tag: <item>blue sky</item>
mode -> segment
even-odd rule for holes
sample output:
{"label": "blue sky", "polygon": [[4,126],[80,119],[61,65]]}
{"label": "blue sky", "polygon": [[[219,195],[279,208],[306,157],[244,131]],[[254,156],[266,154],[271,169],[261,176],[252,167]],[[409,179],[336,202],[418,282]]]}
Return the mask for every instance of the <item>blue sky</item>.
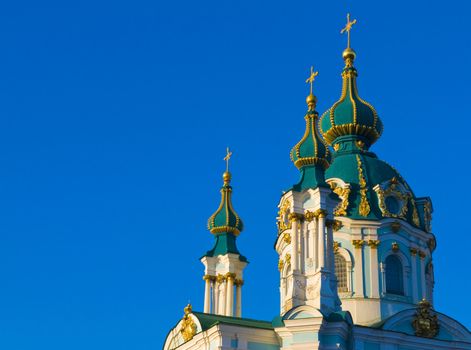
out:
{"label": "blue sky", "polygon": [[468,1],[393,1],[216,1],[162,1],[2,2],[0,12],[0,348],[12,350],[41,349],[160,349],[168,330],[178,321],[188,300],[200,311],[203,303],[203,266],[197,259],[212,246],[213,239],[206,229],[206,220],[217,207],[226,145],[234,150],[232,165],[235,207],[247,227],[239,239],[239,249],[250,261],[245,277],[243,314],[247,317],[269,320],[279,312],[277,257],[272,245],[276,236],[276,207],[281,191],[297,181],[298,172],[289,159],[289,150],[303,134],[307,75],[312,64],[320,72],[314,88],[321,113],[340,96],[341,53],[346,41],[339,33],[348,10],[359,21],[352,33],[361,96],[375,106],[385,126],[384,134],[372,150],[399,170],[418,196],[431,195],[435,208],[433,227],[439,244],[435,254],[435,308],[470,327],[468,250],[471,245],[468,219],[471,208],[469,183],[470,116],[469,93],[471,47],[468,19],[471,7]]}

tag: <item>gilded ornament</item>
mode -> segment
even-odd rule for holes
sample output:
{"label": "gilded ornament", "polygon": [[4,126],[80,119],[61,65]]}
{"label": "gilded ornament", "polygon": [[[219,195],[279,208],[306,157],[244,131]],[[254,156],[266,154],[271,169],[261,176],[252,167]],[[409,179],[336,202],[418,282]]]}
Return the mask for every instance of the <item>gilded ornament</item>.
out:
{"label": "gilded ornament", "polygon": [[412,325],[415,331],[415,335],[421,337],[430,338],[434,338],[438,334],[439,330],[439,325],[438,318],[436,314],[431,312],[432,310],[431,303],[424,299],[419,302],[415,316],[415,317],[412,321]]}
{"label": "gilded ornament", "polygon": [[280,205],[280,209],[278,213],[277,223],[278,229],[278,234],[290,228],[291,228],[291,223],[288,219],[287,215],[285,215],[289,212],[291,204],[290,200],[286,200]]}
{"label": "gilded ornament", "polygon": [[360,140],[357,140],[356,143],[357,148],[361,150],[363,150],[363,149],[365,145],[364,141]]}
{"label": "gilded ornament", "polygon": [[436,247],[436,242],[435,238],[431,238],[427,241],[427,245],[430,250],[430,251],[434,251]]}
{"label": "gilded ornament", "polygon": [[399,246],[397,242],[393,242],[392,245],[392,251],[394,252],[398,252],[399,250]]}
{"label": "gilded ornament", "polygon": [[234,283],[237,287],[241,287],[244,283],[245,282],[241,279],[236,279],[235,278]]}
{"label": "gilded ornament", "polygon": [[347,215],[347,210],[349,203],[349,196],[351,191],[349,187],[345,187],[343,188],[339,185],[334,182],[330,182],[329,184],[333,192],[338,195],[341,200],[341,201],[334,210],[334,215],[337,216],[343,216]]}
{"label": "gilded ornament", "polygon": [[377,249],[377,248],[380,243],[380,241],[378,240],[368,240],[368,246],[372,249]]}
{"label": "gilded ornament", "polygon": [[343,223],[341,221],[337,220],[333,220],[333,224],[332,227],[334,231],[336,231],[340,230],[340,229],[343,225]]}
{"label": "gilded ornament", "polygon": [[302,219],[303,216],[297,213],[293,213],[295,212],[288,214],[288,218],[290,222],[294,221],[298,221]]}
{"label": "gilded ornament", "polygon": [[412,256],[416,256],[418,251],[416,248],[410,248],[410,252]]}
{"label": "gilded ornament", "polygon": [[226,280],[232,280],[234,281],[236,277],[236,274],[234,273],[227,272],[225,276]]}
{"label": "gilded ornament", "polygon": [[424,259],[426,256],[425,252],[422,251],[418,251],[418,254],[421,259]]}
{"label": "gilded ornament", "polygon": [[359,214],[365,217],[369,214],[371,209],[367,198],[367,187],[366,181],[364,177],[362,165],[361,160],[359,155],[356,155],[358,167],[359,178],[360,192],[361,198],[359,208]]}
{"label": "gilded ornament", "polygon": [[413,211],[412,216],[413,222],[415,226],[419,227],[420,225],[420,221],[416,204],[414,199],[411,195],[410,199]]}
{"label": "gilded ornament", "polygon": [[[413,196],[408,192],[404,193],[397,188],[399,183],[397,178],[393,177],[389,182],[389,186],[385,189],[383,189],[380,184],[374,188],[377,194],[379,206],[382,213],[384,217],[388,217],[401,218],[405,219],[407,214],[408,208],[408,200]],[[401,205],[398,213],[393,213],[387,208],[386,201],[387,197],[394,197]]]}
{"label": "gilded ornament", "polygon": [[216,278],[216,282],[219,283],[223,283],[226,279],[226,277],[224,275],[220,274],[218,274]]}
{"label": "gilded ornament", "polygon": [[278,264],[278,270],[281,272],[284,266],[284,262],[283,259],[280,258]]}
{"label": "gilded ornament", "polygon": [[336,145],[335,143],[333,147],[335,151],[338,151],[340,147],[338,143]]}
{"label": "gilded ornament", "polygon": [[291,254],[287,253],[289,254],[286,254],[285,259],[285,263],[288,267],[291,263]]}
{"label": "gilded ornament", "polygon": [[292,243],[291,242],[291,235],[288,233],[284,233],[283,238],[284,242],[288,244]]}
{"label": "gilded ornament", "polygon": [[352,240],[352,245],[357,249],[361,249],[365,242],[364,240]]}
{"label": "gilded ornament", "polygon": [[327,211],[323,209],[319,209],[314,212],[314,214],[315,216],[321,218],[325,218],[327,215]]}
{"label": "gilded ornament", "polygon": [[184,315],[181,322],[182,322],[181,329],[180,327],[180,332],[185,342],[191,340],[194,336],[195,335],[197,330],[197,326],[190,315],[192,312],[192,308],[191,304],[188,304],[184,309]]}
{"label": "gilded ornament", "polygon": [[427,232],[431,232],[432,228],[431,227],[432,214],[432,210],[430,201],[426,201],[424,204],[424,215],[425,229]]}
{"label": "gilded ornament", "polygon": [[312,212],[308,210],[307,209],[304,215],[304,219],[309,222],[313,221],[316,217],[314,213],[315,212]]}
{"label": "gilded ornament", "polygon": [[398,233],[401,227],[401,226],[400,222],[396,221],[392,223],[391,224],[391,228],[394,233]]}
{"label": "gilded ornament", "polygon": [[334,253],[338,253],[340,245],[341,244],[337,241],[334,241],[333,243],[333,247]]}

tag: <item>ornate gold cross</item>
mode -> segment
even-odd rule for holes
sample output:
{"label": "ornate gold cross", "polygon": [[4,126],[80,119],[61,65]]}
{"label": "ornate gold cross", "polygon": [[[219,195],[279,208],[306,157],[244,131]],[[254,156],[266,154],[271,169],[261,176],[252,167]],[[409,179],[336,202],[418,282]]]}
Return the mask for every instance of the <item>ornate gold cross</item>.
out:
{"label": "ornate gold cross", "polygon": [[318,74],[318,71],[315,71],[315,73],[312,65],[311,67],[311,71],[310,75],[306,80],[305,82],[308,83],[310,83],[310,93],[312,96],[313,88],[313,83]]}
{"label": "ornate gold cross", "polygon": [[342,34],[346,32],[347,32],[347,48],[350,48],[350,32],[352,28],[353,25],[356,24],[357,20],[355,19],[352,21],[350,21],[350,15],[348,12],[347,17],[347,21],[346,26],[342,29],[340,33]]}
{"label": "ornate gold cross", "polygon": [[226,172],[230,171],[229,170],[229,161],[232,155],[232,153],[229,149],[229,147],[227,147],[226,152],[226,157],[225,155],[224,159],[226,162]]}

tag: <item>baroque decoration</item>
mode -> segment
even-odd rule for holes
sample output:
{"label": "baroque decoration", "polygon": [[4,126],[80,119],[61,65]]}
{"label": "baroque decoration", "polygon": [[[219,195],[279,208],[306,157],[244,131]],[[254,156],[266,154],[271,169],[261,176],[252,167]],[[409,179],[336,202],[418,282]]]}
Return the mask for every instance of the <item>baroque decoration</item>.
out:
{"label": "baroque decoration", "polygon": [[[377,194],[378,198],[379,206],[384,217],[388,217],[401,218],[405,218],[408,210],[408,202],[412,195],[409,192],[401,191],[401,187],[398,183],[397,179],[394,176],[388,183],[385,189],[379,185],[374,188]],[[387,202],[388,199],[392,199],[393,203],[397,203],[397,208],[392,209]]]}
{"label": "baroque decoration", "polygon": [[351,191],[349,187],[342,187],[336,183],[332,181],[333,182],[329,182],[329,184],[333,192],[338,195],[341,200],[341,201],[338,205],[334,210],[334,215],[337,216],[343,216],[347,215],[347,211],[349,204],[349,196]]}
{"label": "baroque decoration", "polygon": [[197,327],[195,323],[190,315],[192,312],[192,308],[191,304],[188,304],[184,309],[184,315],[181,322],[182,322],[181,329],[180,327],[180,332],[184,340],[184,341],[188,341],[192,339],[196,333],[197,329]]}
{"label": "baroque decoration", "polygon": [[431,313],[432,307],[429,301],[424,299],[419,302],[417,310],[415,317],[412,322],[412,325],[415,331],[415,335],[420,337],[433,338],[438,334],[439,330],[439,325],[437,315]]}
{"label": "baroque decoration", "polygon": [[362,163],[359,155],[356,155],[358,166],[359,182],[360,188],[361,202],[360,200],[359,211],[360,215],[364,216],[365,218],[369,214],[371,209],[367,198],[367,190],[366,181],[363,172]]}

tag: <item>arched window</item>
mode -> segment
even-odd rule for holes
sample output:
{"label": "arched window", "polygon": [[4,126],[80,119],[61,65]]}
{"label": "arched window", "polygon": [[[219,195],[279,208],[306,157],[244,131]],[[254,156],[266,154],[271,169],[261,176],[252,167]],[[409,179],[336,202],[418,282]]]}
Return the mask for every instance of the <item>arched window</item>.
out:
{"label": "arched window", "polygon": [[402,264],[400,260],[397,256],[393,255],[389,255],[386,259],[385,263],[386,265],[386,293],[388,293],[400,295],[404,295],[403,278],[403,268]]}
{"label": "arched window", "polygon": [[347,266],[345,258],[341,255],[339,254],[335,254],[335,272],[337,279],[337,286],[338,292],[348,292],[347,275]]}

